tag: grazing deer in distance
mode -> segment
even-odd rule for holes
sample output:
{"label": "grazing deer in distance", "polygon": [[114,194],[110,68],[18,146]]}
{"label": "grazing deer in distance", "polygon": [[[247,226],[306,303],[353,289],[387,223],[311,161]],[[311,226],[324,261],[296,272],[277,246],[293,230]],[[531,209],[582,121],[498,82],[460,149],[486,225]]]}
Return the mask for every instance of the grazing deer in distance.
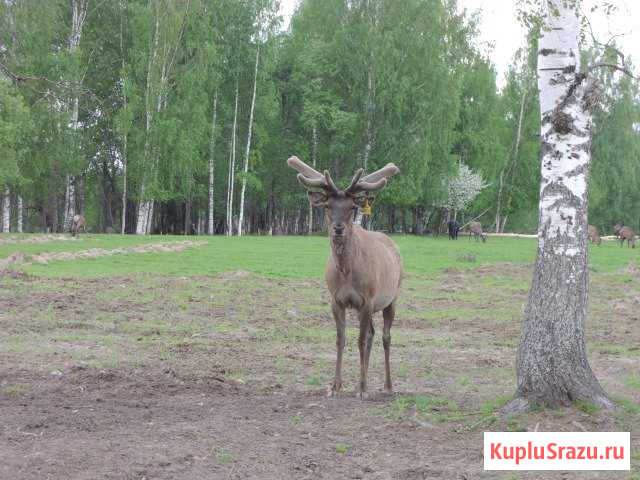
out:
{"label": "grazing deer in distance", "polygon": [[620,242],[621,248],[624,244],[624,241],[627,240],[628,246],[635,248],[636,241],[635,236],[635,232],[629,227],[616,224],[614,227],[614,231]]}
{"label": "grazing deer in distance", "polygon": [[450,219],[447,223],[448,232],[449,236],[449,239],[456,240],[457,240],[458,235],[460,228],[460,224],[454,219]]}
{"label": "grazing deer in distance", "polygon": [[487,237],[486,233],[483,232],[482,227],[480,222],[474,221],[469,224],[469,240],[471,239],[471,235],[473,234],[476,241],[477,242],[480,238],[484,244],[485,241],[486,243],[486,237]]}
{"label": "grazing deer in distance", "polygon": [[337,351],[335,375],[330,395],[336,395],[342,388],[341,368],[345,339],[345,312],[348,307],[357,310],[360,330],[358,344],[360,356],[360,399],[364,398],[367,390],[367,376],[371,349],[374,335],[373,313],[383,310],[383,342],[385,361],[385,391],[390,393],[392,389],[389,360],[391,339],[390,330],[394,320],[396,301],[402,277],[402,263],[398,248],[391,239],[382,233],[368,231],[353,223],[354,210],[365,202],[367,193],[381,189],[387,184],[387,178],[397,173],[399,169],[391,163],[375,172],[363,177],[363,169],[358,169],[347,189],[341,190],[336,186],[327,170],[323,174],[310,167],[293,155],[286,163],[299,172],[298,181],[306,188],[311,205],[324,208],[330,236],[330,253],[326,268],[325,277],[331,297],[331,307],[337,330]]}
{"label": "grazing deer in distance", "polygon": [[86,223],[85,219],[83,215],[74,215],[73,220],[72,218],[71,232],[72,236],[75,236],[82,229],[83,233],[86,233]]}
{"label": "grazing deer in distance", "polygon": [[593,244],[600,245],[602,241],[601,237],[600,237],[598,229],[594,226],[592,225],[588,225],[588,237],[591,243]]}

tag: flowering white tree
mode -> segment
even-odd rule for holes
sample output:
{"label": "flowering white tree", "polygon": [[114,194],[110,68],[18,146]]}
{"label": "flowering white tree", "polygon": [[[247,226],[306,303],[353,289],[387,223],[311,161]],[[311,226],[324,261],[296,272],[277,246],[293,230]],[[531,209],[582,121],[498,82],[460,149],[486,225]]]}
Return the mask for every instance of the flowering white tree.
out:
{"label": "flowering white tree", "polygon": [[488,186],[481,174],[473,172],[466,164],[460,163],[456,176],[449,180],[448,185],[448,193],[446,202],[444,206],[449,210],[454,212],[454,218],[458,211],[466,209],[469,204],[477,197],[482,190]]}

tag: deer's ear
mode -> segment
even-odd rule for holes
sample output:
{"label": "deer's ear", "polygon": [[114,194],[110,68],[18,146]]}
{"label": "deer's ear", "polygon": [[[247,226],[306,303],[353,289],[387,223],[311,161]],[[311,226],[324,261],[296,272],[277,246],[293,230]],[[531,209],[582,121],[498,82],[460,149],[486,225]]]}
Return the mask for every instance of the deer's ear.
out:
{"label": "deer's ear", "polygon": [[307,193],[310,204],[315,207],[326,207],[327,196],[324,192],[308,191]]}

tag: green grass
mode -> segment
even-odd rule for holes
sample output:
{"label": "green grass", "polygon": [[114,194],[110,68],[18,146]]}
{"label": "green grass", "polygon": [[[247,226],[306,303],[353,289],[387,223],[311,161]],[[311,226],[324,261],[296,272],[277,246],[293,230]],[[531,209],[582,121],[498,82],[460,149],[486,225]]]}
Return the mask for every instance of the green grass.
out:
{"label": "green grass", "polygon": [[590,415],[592,415],[596,413],[601,410],[601,407],[591,402],[583,400],[578,400],[575,402],[575,406],[580,410]]}
{"label": "green grass", "polygon": [[335,449],[337,453],[343,454],[343,455],[347,453],[349,449],[349,446],[343,443],[338,443],[335,445]]}
{"label": "green grass", "polygon": [[[78,251],[93,248],[109,249],[150,243],[178,241],[188,239],[207,242],[204,246],[189,248],[180,252],[144,253],[121,254],[74,261],[53,261],[48,264],[17,267],[35,275],[53,277],[96,277],[140,273],[151,273],[175,275],[213,275],[226,271],[248,270],[261,276],[287,278],[322,277],[328,252],[328,242],[325,236],[289,236],[228,238],[221,236],[210,237],[105,235],[90,234],[73,241],[53,241],[41,243],[0,243],[0,259],[18,251],[31,255],[45,252]],[[485,244],[464,240],[450,241],[445,237],[423,237],[395,235],[394,239],[402,253],[405,269],[409,274],[430,275],[448,268],[465,269],[498,263],[530,264],[535,260],[536,240],[525,238],[492,238]],[[612,272],[633,262],[640,265],[638,251],[620,248],[613,242],[606,242],[600,247],[590,248],[590,263],[598,272]],[[476,262],[459,262],[459,255],[475,254]],[[500,282],[500,278],[491,281]]]}

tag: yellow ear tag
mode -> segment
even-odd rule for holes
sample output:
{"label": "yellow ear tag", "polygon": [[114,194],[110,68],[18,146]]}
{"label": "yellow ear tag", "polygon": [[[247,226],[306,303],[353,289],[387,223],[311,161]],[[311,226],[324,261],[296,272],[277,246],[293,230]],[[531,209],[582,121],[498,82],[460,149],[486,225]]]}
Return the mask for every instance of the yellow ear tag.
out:
{"label": "yellow ear tag", "polygon": [[368,199],[365,199],[365,203],[362,208],[362,214],[364,215],[368,215],[370,216],[372,211],[371,206],[369,203]]}

